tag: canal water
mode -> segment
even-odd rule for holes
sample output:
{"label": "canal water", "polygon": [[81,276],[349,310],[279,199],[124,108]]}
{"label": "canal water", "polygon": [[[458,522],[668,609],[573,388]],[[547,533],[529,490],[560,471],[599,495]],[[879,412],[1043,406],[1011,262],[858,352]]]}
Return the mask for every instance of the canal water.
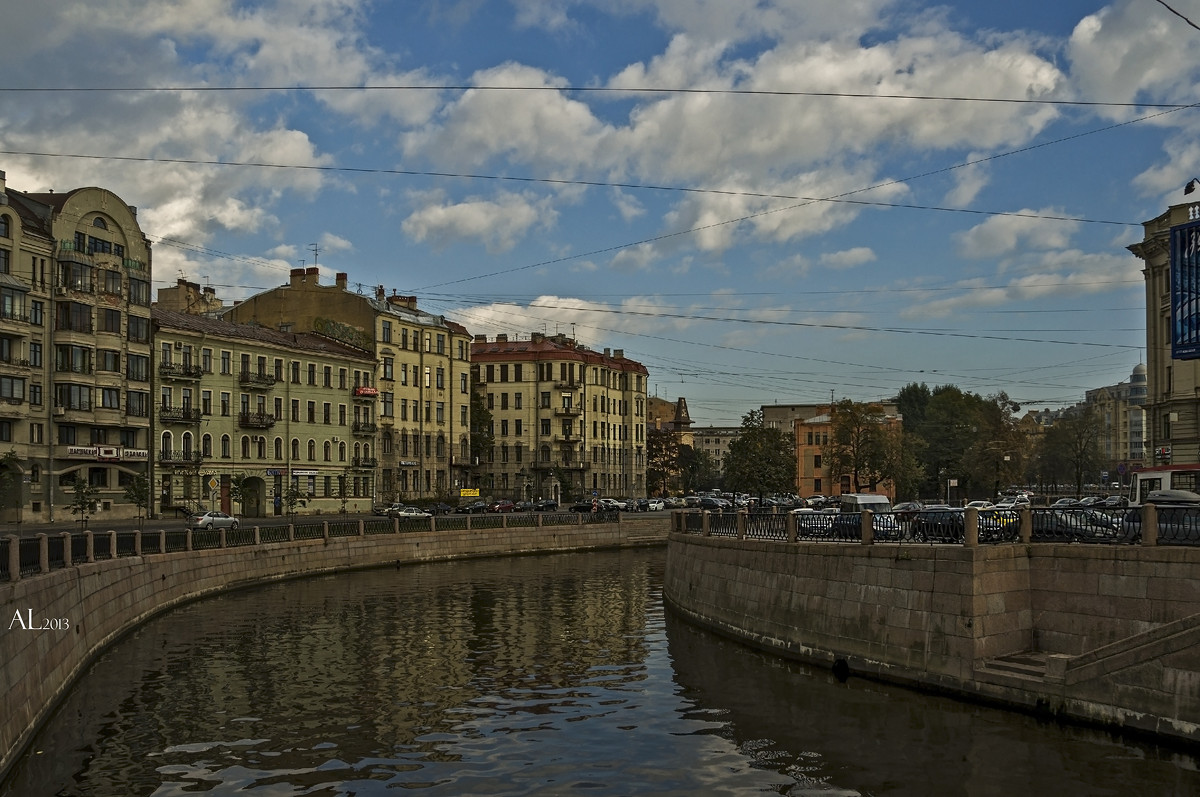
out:
{"label": "canal water", "polygon": [[663,611],[661,550],[504,558],[418,565],[272,584],[199,601],[156,618],[117,643],[82,677],[0,790],[4,797],[174,795],[577,795],[1021,795],[1200,795],[1196,757],[1098,731],[1060,726],[1017,714],[851,678],[843,683],[824,670],[781,661],[696,629]]}

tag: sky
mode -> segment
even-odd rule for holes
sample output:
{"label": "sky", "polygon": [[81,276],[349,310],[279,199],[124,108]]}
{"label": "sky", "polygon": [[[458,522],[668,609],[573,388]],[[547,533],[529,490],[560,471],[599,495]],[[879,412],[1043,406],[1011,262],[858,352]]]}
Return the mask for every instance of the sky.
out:
{"label": "sky", "polygon": [[10,188],[31,192],[101,185],[135,206],[152,246],[156,289],[183,279],[210,286],[228,303],[286,282],[290,268],[317,266],[325,284],[344,271],[353,290],[417,295],[420,307],[460,322],[473,334],[564,333],[595,349],[620,349],[649,368],[651,394],[686,399],[696,425],[737,425],[748,411],[765,404],[887,399],[908,383],[951,384],[986,396],[1004,392],[1028,410],[1075,404],[1088,389],[1125,381],[1145,355],[1145,302],[1140,263],[1125,247],[1142,239],[1142,224],[1185,200],[1183,188],[1200,164],[1200,0],[1131,0],[931,4],[901,0],[98,0],[61,0],[6,8],[0,35],[0,162]]}

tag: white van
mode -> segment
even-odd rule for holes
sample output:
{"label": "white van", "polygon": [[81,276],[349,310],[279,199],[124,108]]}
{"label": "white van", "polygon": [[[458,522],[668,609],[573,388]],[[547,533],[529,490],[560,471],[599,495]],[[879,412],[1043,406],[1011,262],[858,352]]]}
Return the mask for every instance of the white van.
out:
{"label": "white van", "polygon": [[860,512],[865,509],[869,509],[877,514],[882,513],[890,513],[892,509],[890,499],[885,495],[861,493],[848,493],[838,496],[838,503],[841,512]]}

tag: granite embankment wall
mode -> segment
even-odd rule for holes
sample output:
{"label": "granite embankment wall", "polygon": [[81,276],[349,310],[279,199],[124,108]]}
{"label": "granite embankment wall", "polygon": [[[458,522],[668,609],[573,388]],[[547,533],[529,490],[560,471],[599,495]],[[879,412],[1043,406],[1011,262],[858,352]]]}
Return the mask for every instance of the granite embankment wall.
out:
{"label": "granite embankment wall", "polygon": [[[889,681],[1051,713],[1066,718],[1147,732],[1189,743],[1200,743],[1200,548],[1062,544],[940,545],[781,542],[671,533],[663,593],[668,603],[698,624],[774,653]],[[1016,671],[997,660],[1030,652],[1038,671]]]}
{"label": "granite embankment wall", "polygon": [[296,540],[248,546],[121,557],[77,564],[11,582],[0,582],[0,604],[6,612],[0,630],[0,682],[3,686],[4,711],[0,712],[0,780],[33,734],[92,659],[113,641],[157,613],[199,597],[264,582],[339,571],[449,559],[590,550],[664,544],[668,530],[667,517],[623,517],[612,523],[365,535]]}

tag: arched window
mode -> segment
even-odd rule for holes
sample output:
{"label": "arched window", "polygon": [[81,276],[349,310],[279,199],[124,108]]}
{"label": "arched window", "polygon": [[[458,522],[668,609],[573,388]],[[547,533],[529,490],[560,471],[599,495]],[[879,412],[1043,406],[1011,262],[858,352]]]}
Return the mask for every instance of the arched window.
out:
{"label": "arched window", "polygon": [[102,217],[96,216],[92,222],[94,227],[107,230],[107,225],[105,220]]}
{"label": "arched window", "polygon": [[244,435],[241,439],[241,455],[243,459],[250,459],[250,438]]}
{"label": "arched window", "polygon": [[274,441],[274,459],[279,460],[283,459],[283,439],[278,437]]}
{"label": "arched window", "polygon": [[0,214],[0,237],[8,238],[12,237],[11,233],[10,218],[7,214]]}
{"label": "arched window", "polygon": [[231,439],[229,435],[223,435],[221,439],[221,457],[227,459],[231,457]]}
{"label": "arched window", "polygon": [[182,436],[182,451],[185,458],[190,458],[191,454],[192,454],[193,442],[192,434],[189,432],[185,432]]}
{"label": "arched window", "polygon": [[160,450],[161,454],[165,456],[170,454],[172,450],[172,434],[169,432],[164,432],[161,437]]}
{"label": "arched window", "polygon": [[353,450],[353,455],[355,459],[359,459],[361,455],[360,453],[361,449],[360,443],[355,442]]}
{"label": "arched window", "polygon": [[257,452],[257,458],[262,459],[266,459],[266,442],[265,437],[258,437],[256,446]]}
{"label": "arched window", "polygon": [[295,438],[291,442],[291,458],[294,460],[298,460],[300,457],[300,441]]}
{"label": "arched window", "polygon": [[346,462],[346,457],[347,447],[345,442],[339,442],[339,462]]}
{"label": "arched window", "polygon": [[203,457],[208,458],[212,458],[212,439],[210,434],[203,434],[201,442],[201,452]]}
{"label": "arched window", "polygon": [[445,456],[446,452],[446,441],[444,435],[439,434],[436,441],[436,455],[440,458]]}
{"label": "arched window", "polygon": [[316,445],[315,440],[311,439],[308,442],[307,448],[308,460],[311,461],[316,461]]}
{"label": "arched window", "polygon": [[332,450],[330,441],[325,441],[323,444],[323,457],[324,461],[331,461],[331,454]]}
{"label": "arched window", "polygon": [[370,458],[371,454],[371,448],[369,443],[363,445],[363,457]]}

